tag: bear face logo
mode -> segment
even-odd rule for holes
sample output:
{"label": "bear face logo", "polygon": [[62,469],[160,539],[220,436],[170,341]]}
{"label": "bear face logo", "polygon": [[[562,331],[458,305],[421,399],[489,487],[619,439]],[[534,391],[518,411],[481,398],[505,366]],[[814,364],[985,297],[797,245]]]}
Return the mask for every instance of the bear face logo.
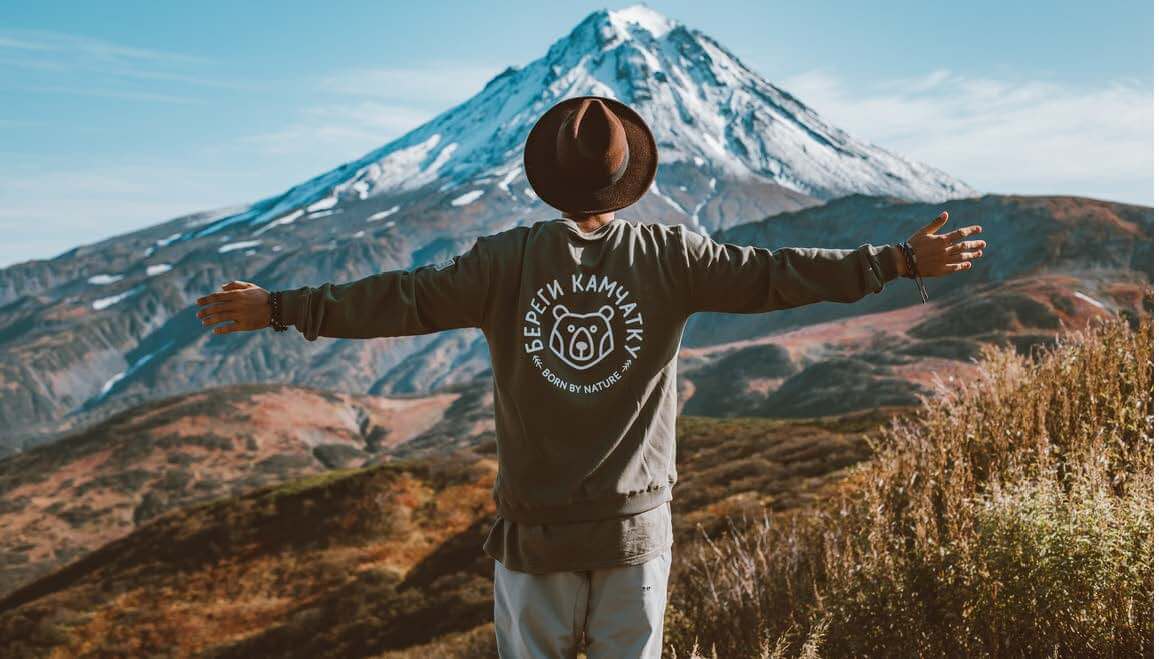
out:
{"label": "bear face logo", "polygon": [[614,350],[614,342],[610,320],[614,314],[614,307],[605,305],[595,312],[584,314],[572,313],[564,304],[556,304],[551,311],[555,321],[550,334],[549,346],[553,353],[568,365],[578,370],[585,370],[595,365]]}

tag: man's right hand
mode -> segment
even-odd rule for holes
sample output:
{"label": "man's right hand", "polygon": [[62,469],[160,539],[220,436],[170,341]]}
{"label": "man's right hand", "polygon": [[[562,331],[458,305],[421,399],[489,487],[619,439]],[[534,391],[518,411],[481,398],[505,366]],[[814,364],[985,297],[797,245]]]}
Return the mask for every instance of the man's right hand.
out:
{"label": "man's right hand", "polygon": [[269,326],[270,317],[269,292],[253,283],[241,281],[232,281],[222,285],[222,292],[212,293],[198,299],[197,304],[203,308],[196,313],[205,326],[227,323],[213,328],[215,334],[224,334],[240,331],[252,331],[262,329]]}

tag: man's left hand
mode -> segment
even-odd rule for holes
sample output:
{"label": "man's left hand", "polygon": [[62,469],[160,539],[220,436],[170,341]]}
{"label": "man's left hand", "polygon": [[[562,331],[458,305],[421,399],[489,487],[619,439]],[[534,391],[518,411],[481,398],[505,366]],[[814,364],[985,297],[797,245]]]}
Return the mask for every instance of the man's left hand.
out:
{"label": "man's left hand", "polygon": [[[946,223],[949,217],[948,212],[944,211],[928,224],[909,237],[908,242],[913,248],[917,264],[918,274],[922,277],[939,277],[955,272],[969,270],[972,266],[972,259],[982,257],[986,242],[981,240],[958,241],[982,231],[981,225],[974,225],[954,230],[944,234],[938,234],[934,232]],[[897,272],[913,277],[905,266],[904,256],[895,248],[901,258],[901,266]]]}

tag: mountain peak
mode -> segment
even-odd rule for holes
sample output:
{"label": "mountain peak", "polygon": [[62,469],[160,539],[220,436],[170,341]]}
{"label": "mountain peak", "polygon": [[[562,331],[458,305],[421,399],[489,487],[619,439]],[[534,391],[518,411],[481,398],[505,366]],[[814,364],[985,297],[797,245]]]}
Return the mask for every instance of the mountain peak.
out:
{"label": "mountain peak", "polygon": [[644,30],[656,38],[661,38],[677,25],[677,23],[643,3],[637,3],[621,9],[606,12],[611,25],[626,38],[635,30]]}

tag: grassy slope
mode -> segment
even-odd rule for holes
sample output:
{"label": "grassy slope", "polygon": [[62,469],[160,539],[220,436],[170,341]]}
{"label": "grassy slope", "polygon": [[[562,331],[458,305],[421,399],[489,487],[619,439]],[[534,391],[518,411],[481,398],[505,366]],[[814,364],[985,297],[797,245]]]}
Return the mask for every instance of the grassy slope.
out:
{"label": "grassy slope", "polygon": [[1009,351],[986,350],[979,381],[929,400],[910,422],[895,424],[874,437],[874,457],[855,468],[831,499],[805,513],[732,531],[725,538],[698,547],[692,569],[676,578],[669,639],[687,656],[698,655],[694,648],[715,648],[721,657],[809,655],[818,651],[825,656],[1152,656],[1152,511],[1154,407],[1153,324],[1145,317],[1136,329],[1123,322],[1092,325],[1032,360]]}
{"label": "grassy slope", "polygon": [[249,384],[226,386],[151,402],[131,409],[67,438],[0,460],[0,597],[17,587],[132,531],[135,527],[163,513],[201,501],[240,493],[336,468],[356,466],[429,434],[444,423],[444,415],[464,399],[456,392],[423,397],[393,398],[344,394],[287,385]]}
{"label": "grassy slope", "polygon": [[[493,445],[484,444],[475,452],[462,451],[446,458],[402,460],[363,469],[341,470],[167,513],[110,544],[0,600],[0,637],[4,656],[94,652],[136,654],[161,651],[216,656],[406,656],[485,655],[492,651],[490,564],[480,547],[494,517],[490,489],[494,474]],[[869,455],[863,433],[884,421],[892,411],[874,411],[849,416],[800,421],[683,417],[679,424],[679,469],[675,513],[681,547],[699,537],[698,524],[712,537],[720,537],[723,517],[759,509],[792,510],[837,482],[843,469]]]}

